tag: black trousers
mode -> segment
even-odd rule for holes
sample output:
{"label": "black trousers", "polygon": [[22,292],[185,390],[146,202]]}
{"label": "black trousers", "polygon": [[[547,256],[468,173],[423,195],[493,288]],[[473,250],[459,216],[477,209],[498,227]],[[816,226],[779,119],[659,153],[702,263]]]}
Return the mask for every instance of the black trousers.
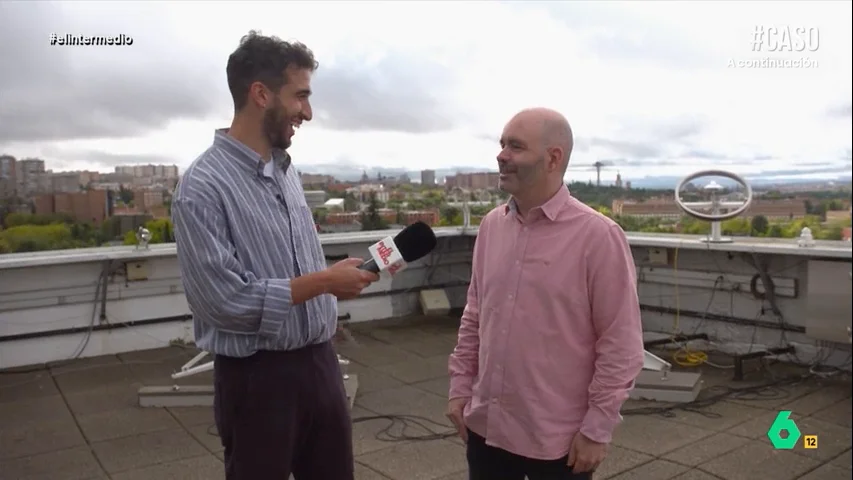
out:
{"label": "black trousers", "polygon": [[468,429],[467,456],[469,468],[469,480],[524,480],[525,476],[529,480],[591,480],[593,475],[589,472],[581,473],[573,473],[571,468],[567,466],[568,456],[555,460],[541,460],[524,457],[499,448],[487,445],[484,438]]}
{"label": "black trousers", "polygon": [[354,466],[351,419],[339,363],[329,342],[287,352],[261,351],[248,358],[215,357],[214,364],[215,397],[214,401],[215,421],[223,444],[226,475],[226,480],[287,480],[291,474],[298,480],[354,480]]}

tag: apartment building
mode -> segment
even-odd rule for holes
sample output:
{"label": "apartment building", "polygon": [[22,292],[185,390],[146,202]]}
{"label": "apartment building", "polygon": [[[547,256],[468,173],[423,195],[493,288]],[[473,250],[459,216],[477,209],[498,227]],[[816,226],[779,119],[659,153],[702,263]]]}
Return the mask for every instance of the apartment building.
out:
{"label": "apartment building", "polygon": [[35,214],[45,215],[61,213],[70,215],[75,221],[97,225],[101,225],[103,221],[112,215],[112,192],[101,190],[90,190],[90,191],[71,193],[43,194],[34,197]]}

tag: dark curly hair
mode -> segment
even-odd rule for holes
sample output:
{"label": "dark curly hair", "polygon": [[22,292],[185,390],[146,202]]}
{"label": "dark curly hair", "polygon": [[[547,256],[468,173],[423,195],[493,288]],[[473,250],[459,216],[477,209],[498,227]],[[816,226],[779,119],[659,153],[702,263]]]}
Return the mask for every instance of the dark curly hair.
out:
{"label": "dark curly hair", "polygon": [[261,82],[268,88],[276,92],[286,83],[285,71],[290,65],[305,69],[316,70],[319,65],[310,49],[300,42],[286,42],[275,36],[263,36],[257,31],[253,30],[241,39],[239,46],[229,57],[226,69],[228,85],[233,99],[235,109],[239,111],[247,104],[250,85],[255,82]]}

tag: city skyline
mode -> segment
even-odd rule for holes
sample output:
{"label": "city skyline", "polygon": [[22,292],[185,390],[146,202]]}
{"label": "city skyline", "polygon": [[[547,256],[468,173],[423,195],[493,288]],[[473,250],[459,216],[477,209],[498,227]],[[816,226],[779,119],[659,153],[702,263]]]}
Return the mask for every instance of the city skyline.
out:
{"label": "city skyline", "polygon": [[[347,183],[358,183],[365,174],[375,183],[377,175],[393,179],[406,176],[405,183],[423,184],[424,172],[431,172],[432,185],[443,186],[446,178],[461,174],[482,173],[494,173],[498,168],[480,168],[465,166],[435,169],[411,170],[403,168],[388,168],[342,163],[344,164],[308,165],[297,166],[299,173],[319,177],[332,177],[336,182]],[[818,167],[805,174],[800,171],[789,169],[766,171],[743,175],[756,187],[764,187],[776,185],[808,185],[824,188],[834,184],[850,185],[851,179],[849,160],[846,169],[841,169],[842,175],[832,168]],[[34,157],[16,158],[17,162],[31,160],[45,164],[43,173],[58,175],[68,174],[125,175],[138,178],[150,177],[145,168],[169,169],[171,173],[167,175],[159,174],[154,178],[178,178],[181,170],[177,165],[147,164],[114,165],[110,171],[92,169],[84,170],[65,170],[48,168],[49,161]],[[637,177],[628,177],[612,165],[606,165],[602,168],[601,185],[621,186],[621,181],[630,186],[633,182],[636,188],[669,189],[674,187],[683,176],[664,175]],[[568,184],[575,181],[595,183],[595,177],[577,179],[571,169],[564,178]],[[591,172],[595,169],[594,165],[587,164],[579,166]],[[0,153],[0,159],[14,156]],[[0,181],[4,178],[4,171],[0,167]]]}

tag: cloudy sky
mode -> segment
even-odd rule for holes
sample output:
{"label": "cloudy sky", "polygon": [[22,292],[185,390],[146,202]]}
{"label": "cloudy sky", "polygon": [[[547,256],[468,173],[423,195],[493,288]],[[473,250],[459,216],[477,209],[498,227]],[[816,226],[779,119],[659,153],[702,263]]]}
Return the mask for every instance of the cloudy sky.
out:
{"label": "cloudy sky", "polygon": [[[850,175],[852,55],[851,2],[525,2],[312,2],[69,2],[59,3],[4,0],[0,2],[0,56],[4,61],[0,84],[0,153],[45,158],[49,168],[111,170],[116,164],[172,163],[185,167],[210,144],[214,128],[228,125],[232,114],[225,74],[226,58],[249,29],[302,41],[314,50],[321,65],[314,78],[315,120],[298,131],[291,150],[298,165],[339,163],[419,169],[459,166],[494,168],[501,128],[514,112],[529,106],[547,106],[563,112],[573,125],[577,141],[572,161],[577,166],[605,159],[626,178],[689,173],[700,168],[721,167],[741,173],[774,172]],[[49,35],[132,35],[133,45],[108,47],[50,46]],[[800,52],[768,51],[785,43],[783,30],[813,32],[807,50]],[[788,60],[811,68],[746,68],[742,63],[760,59]],[[768,26],[761,49],[753,49],[755,25]],[[568,174],[579,181],[594,177],[594,173],[578,166]]]}

